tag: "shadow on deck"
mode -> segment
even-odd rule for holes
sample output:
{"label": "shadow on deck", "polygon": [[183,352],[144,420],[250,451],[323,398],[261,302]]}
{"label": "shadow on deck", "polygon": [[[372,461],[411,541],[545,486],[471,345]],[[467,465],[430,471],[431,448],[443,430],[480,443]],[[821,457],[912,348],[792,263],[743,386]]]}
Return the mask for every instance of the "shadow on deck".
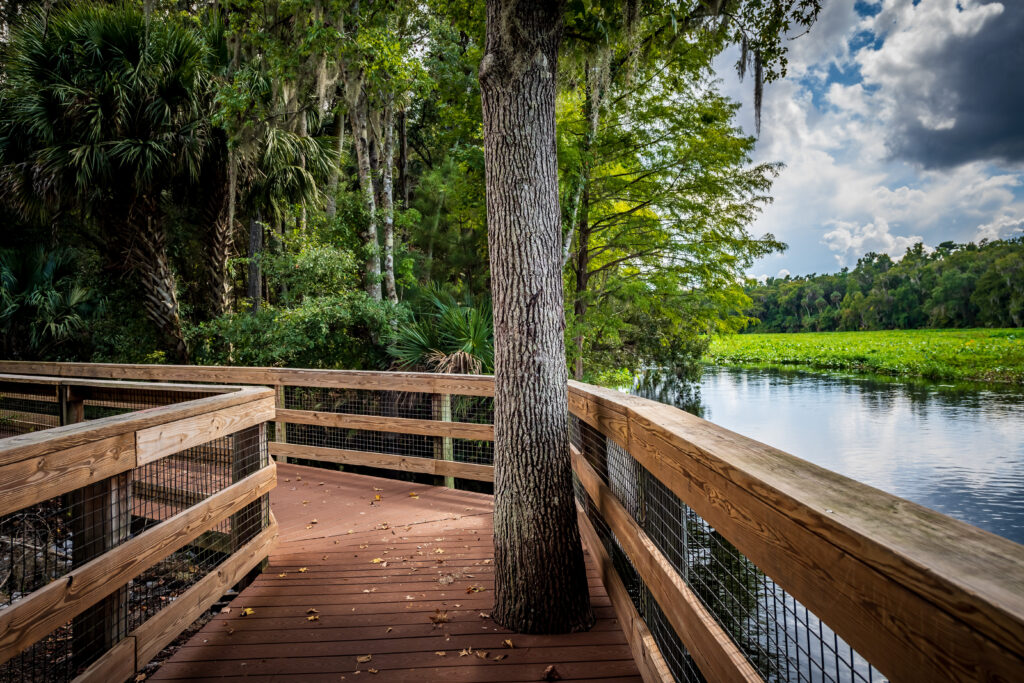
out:
{"label": "shadow on deck", "polygon": [[[588,633],[553,636],[514,635],[488,619],[493,600],[491,496],[281,463],[271,505],[280,526],[280,541],[269,559],[269,568],[154,673],[149,680],[203,680],[243,676],[248,681],[280,681],[294,678],[306,681],[540,681],[551,665],[563,680],[641,680],[626,640],[589,555],[588,569],[597,625]],[[433,624],[439,610],[448,620]]]}

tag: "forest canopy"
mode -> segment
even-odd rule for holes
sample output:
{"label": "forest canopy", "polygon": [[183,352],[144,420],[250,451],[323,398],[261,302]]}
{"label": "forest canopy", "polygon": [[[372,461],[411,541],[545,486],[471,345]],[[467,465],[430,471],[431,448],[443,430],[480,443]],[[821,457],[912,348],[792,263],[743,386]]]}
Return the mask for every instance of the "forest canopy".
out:
{"label": "forest canopy", "polygon": [[[1,351],[7,358],[488,371],[492,342],[481,99],[478,75],[484,35],[483,4],[453,0],[348,3],[329,0],[3,2],[0,109],[0,307]],[[742,44],[741,71],[751,70],[756,90],[785,72],[784,32],[816,15],[816,2],[738,3],[733,17],[685,0],[659,3],[568,3],[559,61],[557,123],[568,361],[579,379],[652,363],[693,371],[710,332],[742,328],[750,300],[741,283],[752,260],[785,247],[771,235],[754,235],[749,226],[766,204],[778,164],[751,164],[754,141],[735,124],[737,106],[717,91],[710,63],[728,44]]]}

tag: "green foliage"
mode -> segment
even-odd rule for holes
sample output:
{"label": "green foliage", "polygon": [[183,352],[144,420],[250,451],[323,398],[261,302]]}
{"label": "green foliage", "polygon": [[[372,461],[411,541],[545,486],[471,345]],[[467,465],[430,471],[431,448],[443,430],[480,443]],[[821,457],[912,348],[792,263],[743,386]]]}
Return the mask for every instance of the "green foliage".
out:
{"label": "green foliage", "polygon": [[785,334],[747,334],[718,336],[713,339],[705,359],[713,363],[799,364],[822,369],[849,369],[886,375],[917,376],[935,380],[970,380],[1024,383],[1024,345],[1021,331],[1016,329],[923,330],[882,331]]}
{"label": "green foliage", "polygon": [[435,286],[422,291],[423,307],[412,321],[396,330],[393,341],[388,350],[400,368],[424,370],[435,372],[476,374],[493,372],[494,362],[493,324],[490,301],[466,295],[460,301],[450,292]]}
{"label": "green foliage", "polygon": [[48,359],[65,359],[76,351],[73,345],[85,343],[88,336],[87,324],[100,310],[102,303],[95,291],[81,283],[75,267],[75,254],[68,250],[47,251],[39,247],[30,251],[0,251],[0,343],[4,358]]}
{"label": "green foliage", "polygon": [[746,313],[759,321],[749,329],[756,332],[904,329],[931,327],[1024,327],[1024,237],[1010,240],[960,245],[948,241],[930,253],[920,244],[910,247],[900,261],[895,262],[885,254],[870,253],[861,258],[853,270],[842,269],[841,273],[800,277],[772,278],[761,284],[751,283],[745,288],[753,303]]}

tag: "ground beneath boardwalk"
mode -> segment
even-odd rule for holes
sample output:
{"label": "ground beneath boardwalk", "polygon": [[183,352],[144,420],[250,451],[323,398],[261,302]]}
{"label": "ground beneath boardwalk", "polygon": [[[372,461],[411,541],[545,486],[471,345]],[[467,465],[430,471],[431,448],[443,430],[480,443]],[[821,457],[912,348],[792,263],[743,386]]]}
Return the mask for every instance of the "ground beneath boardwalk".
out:
{"label": "ground beneath boardwalk", "polygon": [[493,599],[491,496],[293,465],[278,465],[278,487],[271,495],[272,508],[280,526],[280,541],[265,572],[148,679],[201,681],[240,676],[249,681],[460,681],[541,681],[552,672],[563,680],[640,680],[630,650],[592,563],[588,557],[592,599],[598,622],[591,632],[556,636],[519,636],[493,624],[489,615]]}

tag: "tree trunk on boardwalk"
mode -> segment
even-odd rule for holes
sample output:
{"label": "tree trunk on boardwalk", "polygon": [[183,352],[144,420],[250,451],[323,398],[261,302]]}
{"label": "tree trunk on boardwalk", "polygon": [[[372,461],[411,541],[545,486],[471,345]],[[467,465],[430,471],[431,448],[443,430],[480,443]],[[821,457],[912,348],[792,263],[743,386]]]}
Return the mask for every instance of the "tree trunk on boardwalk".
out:
{"label": "tree trunk on boardwalk", "polygon": [[381,164],[382,173],[381,208],[384,232],[384,280],[386,296],[391,303],[398,303],[398,299],[394,271],[394,194],[392,164],[394,152],[393,119],[393,104],[388,104],[384,112],[383,129],[383,146]]}
{"label": "tree trunk on boardwalk", "polygon": [[593,620],[574,503],[569,453],[559,198],[555,144],[555,81],[557,52],[561,31],[561,3],[488,0],[485,54],[480,66],[484,123],[487,205],[495,333],[495,605],[492,615],[496,622],[518,632],[535,633],[569,632],[589,629]]}
{"label": "tree trunk on boardwalk", "polygon": [[262,273],[258,258],[263,250],[263,226],[258,214],[250,222],[248,256],[249,260],[248,269],[248,284],[247,295],[251,302],[252,311],[258,311],[261,305],[262,293]]}

